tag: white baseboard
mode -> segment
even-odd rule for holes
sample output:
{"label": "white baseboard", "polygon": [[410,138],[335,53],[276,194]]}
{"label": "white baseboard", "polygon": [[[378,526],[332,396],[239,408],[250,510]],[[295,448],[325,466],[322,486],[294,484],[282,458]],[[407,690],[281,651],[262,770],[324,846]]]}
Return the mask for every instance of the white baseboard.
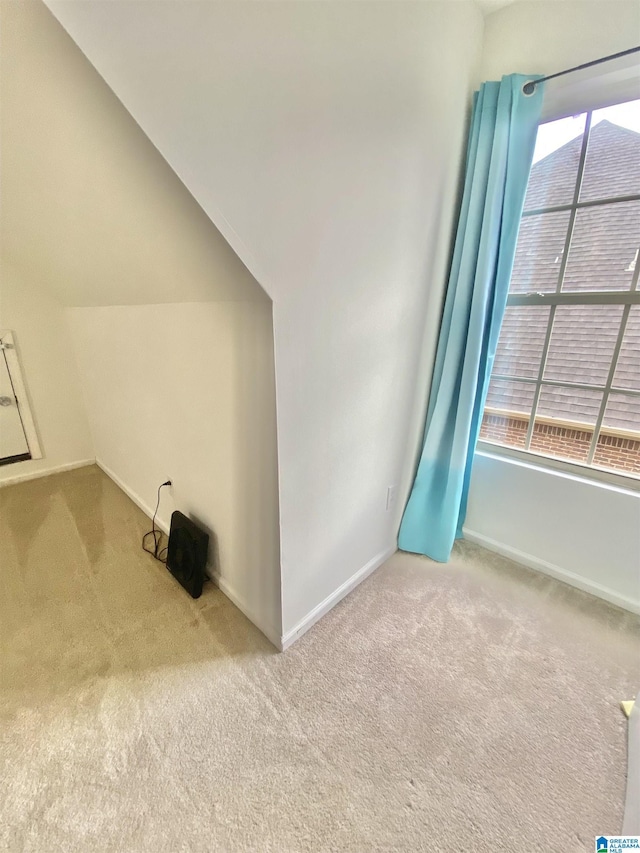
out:
{"label": "white baseboard", "polygon": [[[230,583],[221,575],[213,570],[210,564],[206,569],[210,578],[218,587],[233,603],[271,642],[279,651],[281,646],[279,633],[265,624],[247,604]],[[154,511],[142,500],[138,494],[128,487],[120,477],[99,459],[95,462],[111,480],[151,519]],[[156,526],[169,536],[169,527],[156,517]]]}
{"label": "white baseboard", "polygon": [[[154,510],[145,503],[136,492],[129,488],[119,476],[99,459],[94,460],[99,468],[133,501],[150,519],[153,518]],[[167,535],[169,535],[169,527],[156,516],[156,526]]]}
{"label": "white baseboard", "polygon": [[619,607],[640,615],[640,602],[619,594],[609,588],[527,553],[492,539],[474,531],[464,528],[463,532],[465,540],[481,546],[534,570],[538,571],[607,601]]}
{"label": "white baseboard", "polygon": [[395,544],[377,555],[357,571],[335,591],[314,608],[292,629],[283,635],[279,644],[282,651],[287,649],[340,601],[397,551],[397,545]]}
{"label": "white baseboard", "polygon": [[[361,582],[391,556],[397,549],[395,542],[394,545],[377,555],[359,570],[315,608],[289,632],[282,636],[271,626],[265,624],[224,576],[208,568],[209,574],[215,584],[279,650],[284,651]],[[95,462],[150,519],[153,515],[153,510],[108,467],[98,458]],[[156,518],[156,525],[168,535],[168,527]]]}
{"label": "white baseboard", "polygon": [[[36,470],[14,475],[0,480],[0,488],[22,482],[31,480],[88,466],[96,463],[95,459],[92,458]],[[41,460],[34,460],[33,461],[38,462]]]}
{"label": "white baseboard", "polygon": [[278,650],[281,650],[281,639],[277,630],[263,623],[259,616],[248,605],[231,584],[220,574],[210,571],[209,573],[212,580],[218,587],[233,603],[267,638]]}

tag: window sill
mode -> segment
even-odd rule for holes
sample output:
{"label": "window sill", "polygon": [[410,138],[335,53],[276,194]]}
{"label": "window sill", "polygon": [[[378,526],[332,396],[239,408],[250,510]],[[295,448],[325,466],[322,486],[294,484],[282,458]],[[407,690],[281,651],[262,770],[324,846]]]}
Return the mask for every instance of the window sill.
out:
{"label": "window sill", "polygon": [[640,491],[640,479],[621,474],[583,466],[579,464],[551,458],[505,446],[494,444],[484,441],[478,441],[476,453],[482,456],[512,463],[551,475],[567,477],[594,486],[614,487],[618,490],[637,495]]}

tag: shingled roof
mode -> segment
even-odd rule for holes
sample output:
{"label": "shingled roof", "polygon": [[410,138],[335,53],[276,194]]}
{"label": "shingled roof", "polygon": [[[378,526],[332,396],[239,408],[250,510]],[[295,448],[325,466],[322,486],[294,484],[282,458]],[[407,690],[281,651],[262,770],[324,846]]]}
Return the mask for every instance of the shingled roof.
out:
{"label": "shingled roof", "polygon": [[[563,291],[629,290],[640,244],[640,201],[632,201],[578,209],[563,285]],[[622,306],[557,306],[544,378],[599,385],[606,382],[623,310]],[[603,120],[591,130],[580,196],[581,201],[640,194],[640,134]],[[522,219],[510,293],[555,292],[561,266],[569,211],[529,215]],[[537,377],[550,308],[546,307],[513,307],[506,310],[493,373],[532,378]],[[582,140],[579,136],[533,165],[525,203],[525,212],[572,202]],[[542,386],[538,415],[593,425],[598,413],[602,392]],[[640,306],[632,306],[613,384],[619,388],[640,390]],[[487,406],[529,415],[535,386],[515,381],[506,387],[494,381],[490,388]],[[640,398],[611,394],[603,425],[631,431],[640,431]]]}

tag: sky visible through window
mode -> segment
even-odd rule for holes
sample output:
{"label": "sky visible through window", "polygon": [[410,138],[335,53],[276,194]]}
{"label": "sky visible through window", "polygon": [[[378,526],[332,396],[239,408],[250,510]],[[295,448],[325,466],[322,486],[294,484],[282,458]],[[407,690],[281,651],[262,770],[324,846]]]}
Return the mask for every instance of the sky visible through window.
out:
{"label": "sky visible through window", "polygon": [[[533,163],[537,162],[583,133],[585,120],[585,113],[565,118],[540,125],[536,141]],[[640,100],[635,100],[594,111],[592,117],[592,127],[601,121],[605,120],[640,133]]]}

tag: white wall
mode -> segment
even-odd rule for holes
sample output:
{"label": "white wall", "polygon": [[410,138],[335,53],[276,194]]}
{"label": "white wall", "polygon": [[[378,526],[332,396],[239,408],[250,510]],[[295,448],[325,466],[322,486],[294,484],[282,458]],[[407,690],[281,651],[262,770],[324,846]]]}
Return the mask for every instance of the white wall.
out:
{"label": "white wall", "polygon": [[[45,271],[69,304],[139,303],[155,313],[150,303],[226,299],[259,300],[252,277],[226,249],[204,214],[161,159],[165,159],[274,300],[282,558],[282,630],[286,643],[393,548],[403,500],[411,481],[428,388],[448,258],[472,81],[515,71],[550,71],[627,46],[629,32],[637,32],[636,4],[524,2],[488,18],[483,69],[477,74],[483,24],[477,8],[470,2],[389,3],[115,2],[48,0],[49,5],[110,86],[88,81],[86,62],[39,2],[26,1],[11,8],[2,55],[20,64],[16,75],[3,74],[3,99],[20,117],[9,130],[14,140],[8,192],[16,214],[5,238],[25,268]],[[385,512],[387,485],[400,485],[397,509]],[[145,132],[141,133],[109,91],[111,87]],[[140,489],[147,504],[153,501],[146,473]],[[20,105],[38,102],[38,123]],[[85,152],[80,157],[63,154],[79,140]],[[157,335],[157,322],[149,317],[149,335]],[[73,109],[58,106],[69,95]]]}
{"label": "white wall", "polygon": [[28,278],[21,277],[3,257],[0,261],[0,329],[13,331],[29,400],[43,454],[43,459],[26,461],[0,467],[0,483],[20,478],[48,473],[59,468],[93,460],[95,454],[87,417],[81,393],[71,340],[63,306],[47,291]]}
{"label": "white wall", "polygon": [[475,458],[467,519],[464,530],[466,538],[633,611],[640,612],[640,495],[611,485],[594,483],[585,478],[516,461],[502,459],[491,454],[478,453]]}
{"label": "white wall", "polygon": [[[1,242],[22,280],[3,282],[2,325],[16,330],[46,458],[42,462],[11,465],[11,474],[94,456],[147,511],[154,509],[157,486],[169,476],[176,485],[163,497],[161,518],[166,524],[174,507],[197,519],[215,534],[218,547],[215,569],[220,585],[276,644],[281,636],[278,507],[273,340],[271,301],[129,114],[43,4],[28,1],[0,4],[2,18],[1,89],[2,111]],[[67,317],[71,320],[95,447],[91,442],[74,365]],[[32,280],[41,284],[41,293],[30,290]]]}
{"label": "white wall", "polygon": [[179,509],[213,533],[210,551],[211,569],[220,584],[276,645],[281,634],[275,405],[271,305],[266,295],[261,301],[143,305],[68,309],[99,462],[144,508],[153,512],[158,484],[171,478],[172,489],[163,489],[159,521],[168,530],[172,509]]}
{"label": "white wall", "polygon": [[480,75],[482,80],[497,79],[512,72],[550,74],[638,45],[640,31],[640,4],[633,0],[542,0],[522,0],[493,13],[486,18]]}
{"label": "white wall", "polygon": [[39,281],[65,305],[101,305],[260,298],[260,291],[251,275],[139,127],[40,0],[1,2],[2,48],[0,55],[1,150],[0,233],[3,253],[30,280]]}
{"label": "white wall", "polygon": [[[412,476],[438,327],[471,90],[482,34],[482,17],[473,2],[342,3],[304,2],[79,3],[51,0],[47,3],[274,300],[284,637],[289,641],[395,547],[400,510]],[[400,485],[399,503],[393,512],[385,511],[387,486]]]}
{"label": "white wall", "polygon": [[[640,612],[640,494],[487,454],[477,454],[473,470],[465,534],[475,541],[631,609]],[[640,4],[633,2],[539,2],[521,2],[490,15],[486,22],[482,72],[485,77],[494,77],[515,70],[549,73],[636,45],[640,31]],[[585,92],[600,98],[600,85],[582,77],[582,86],[571,76],[549,87],[547,99],[566,103],[567,87],[574,87],[577,111],[585,106]],[[611,69],[606,65],[590,75],[609,74]],[[621,91],[627,93],[625,74]]]}

